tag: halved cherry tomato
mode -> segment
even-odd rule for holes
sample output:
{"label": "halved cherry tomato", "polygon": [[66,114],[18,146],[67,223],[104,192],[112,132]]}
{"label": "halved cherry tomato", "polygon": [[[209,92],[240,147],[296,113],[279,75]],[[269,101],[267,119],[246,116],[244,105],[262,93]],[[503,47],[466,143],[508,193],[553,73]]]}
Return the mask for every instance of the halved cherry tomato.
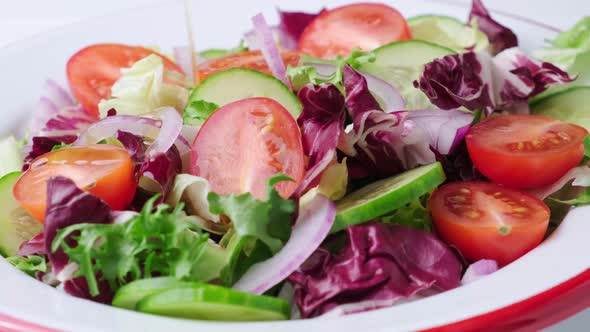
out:
{"label": "halved cherry tomato", "polygon": [[487,177],[494,182],[515,188],[534,188],[550,184],[557,180],[573,167],[577,166],[583,158],[584,150],[582,142],[588,131],[582,127],[572,124],[564,123],[546,116],[536,115],[502,115],[489,118],[477,124],[470,129],[466,137],[466,142],[469,154],[475,166]]}
{"label": "halved cherry tomato", "polygon": [[391,42],[410,39],[411,35],[407,22],[398,11],[384,4],[368,3],[348,5],[323,12],[306,27],[299,40],[299,49],[304,53],[317,57],[331,59],[338,55],[346,57],[353,49],[358,47],[365,51],[369,51]]}
{"label": "halved cherry tomato", "polygon": [[280,103],[268,98],[249,98],[230,103],[220,108],[212,114],[202,126],[193,143],[190,173],[206,178],[209,182],[213,191],[221,195],[251,193],[260,200],[266,197],[266,187],[269,177],[281,173],[290,177],[296,182],[281,182],[276,187],[280,195],[286,198],[293,193],[304,174],[304,157],[301,138],[298,126],[292,115]]}
{"label": "halved cherry tomato", "polygon": [[161,54],[149,49],[141,47],[118,44],[95,44],[87,47],[79,51],[70,58],[67,64],[67,75],[70,88],[75,98],[87,109],[94,112],[98,115],[98,104],[101,99],[109,98],[111,93],[111,87],[120,76],[120,69],[132,66],[134,63],[151,54],[156,54],[162,58],[166,69],[178,72],[183,73],[181,69],[173,62]]}
{"label": "halved cherry tomato", "polygon": [[476,261],[480,259],[492,259],[503,265],[510,263],[535,247],[541,242],[547,230],[550,215],[549,208],[540,200],[528,194],[487,182],[453,182],[445,185],[435,190],[429,201],[429,206],[437,232],[448,244],[456,247],[468,261]]}
{"label": "halved cherry tomato", "polygon": [[[216,72],[235,67],[247,68],[263,72],[263,73],[272,74],[261,52],[259,51],[246,51],[238,53],[232,54],[222,57],[203,62],[198,67],[200,79],[204,79],[212,74]],[[300,58],[300,53],[291,51],[282,51],[281,55],[286,66],[297,66]]]}
{"label": "halved cherry tomato", "polygon": [[137,185],[134,175],[134,165],[127,151],[119,147],[101,144],[92,146],[64,148],[44,154],[33,161],[30,167],[20,178],[15,185],[13,192],[14,196],[27,211],[37,220],[43,222],[45,216],[47,181],[51,176],[62,176],[72,179],[80,189],[87,191],[100,198],[112,208],[116,210],[122,210],[127,208],[133,198]]}

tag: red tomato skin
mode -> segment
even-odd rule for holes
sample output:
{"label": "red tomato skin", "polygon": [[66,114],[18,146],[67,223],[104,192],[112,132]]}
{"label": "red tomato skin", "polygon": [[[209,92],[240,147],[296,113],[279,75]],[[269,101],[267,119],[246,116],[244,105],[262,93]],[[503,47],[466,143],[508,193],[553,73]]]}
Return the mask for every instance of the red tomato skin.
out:
{"label": "red tomato skin", "polygon": [[[476,168],[485,176],[495,183],[501,184],[511,188],[526,189],[538,188],[554,183],[573,167],[579,165],[584,155],[584,148],[582,141],[588,132],[583,128],[577,125],[561,123],[560,126],[564,126],[574,138],[573,144],[562,148],[536,152],[526,153],[512,152],[492,146],[484,140],[478,140],[478,129],[487,119],[471,128],[465,138],[468,152]],[[533,115],[504,115],[500,117],[516,117],[524,119]],[[547,117],[535,115],[534,117],[557,121]]]}
{"label": "red tomato skin", "polygon": [[[364,51],[369,51],[381,46],[392,42],[406,40],[411,38],[411,33],[407,22],[397,10],[384,4],[372,3],[357,3],[323,11],[304,29],[298,44],[298,49],[305,54],[330,60],[336,56],[347,56],[354,48],[359,47]],[[347,26],[352,27],[347,31],[343,31]],[[345,20],[344,24],[339,25],[340,21]]]}
{"label": "red tomato skin", "polygon": [[[305,174],[303,148],[299,129],[294,118],[281,104],[270,98],[258,97],[240,100],[223,106],[212,114],[205,122],[193,142],[190,169],[191,174],[209,179],[212,191],[221,195],[249,193],[259,199],[265,199],[267,179],[280,172],[292,178],[294,182],[281,182],[276,185],[278,193],[285,198],[290,197]],[[282,142],[286,148],[286,154],[269,155],[268,151],[282,150],[280,144],[276,145],[277,141]],[[266,137],[258,135],[272,135]],[[269,128],[268,123],[273,123]]]}
{"label": "red tomato skin", "polygon": [[478,185],[482,182],[458,182],[445,185],[432,192],[428,205],[432,212],[433,223],[437,234],[448,244],[458,249],[464,258],[470,262],[474,262],[483,259],[491,259],[497,261],[500,266],[507,265],[536,247],[541,243],[548,229],[550,210],[544,203],[535,197],[525,192],[519,192],[513,189],[505,188],[496,185],[500,191],[507,190],[518,193],[516,197],[520,197],[541,210],[539,220],[530,220],[530,222],[521,222],[509,224],[512,230],[506,235],[500,235],[496,224],[479,221],[471,222],[464,217],[454,214],[441,204],[441,197],[450,186],[470,188]]}
{"label": "red tomato skin", "polygon": [[[137,187],[137,183],[134,173],[134,165],[126,150],[119,147],[103,144],[84,147],[67,148],[50,152],[40,156],[31,162],[31,166],[43,159],[48,160],[47,165],[53,160],[69,160],[62,165],[51,168],[36,168],[30,167],[19,179],[13,189],[14,196],[33,217],[40,222],[44,222],[46,203],[46,189],[48,176],[62,176],[67,177],[74,181],[80,189],[87,191],[101,199],[114,210],[125,210],[133,199]],[[112,157],[112,160],[119,160],[117,167],[113,167],[111,172],[103,174],[100,178],[90,180],[91,176],[101,172],[100,166],[87,166],[87,164],[77,165],[74,160],[68,159],[67,151],[73,150],[84,151],[87,157],[98,156]],[[91,163],[93,159],[83,159]]]}
{"label": "red tomato skin", "polygon": [[[217,72],[236,67],[246,68],[256,70],[271,75],[272,74],[261,52],[259,51],[246,51],[237,53],[206,61],[198,65],[199,75],[200,81]],[[281,55],[286,66],[297,66],[301,55],[299,52],[289,51],[282,51]]]}
{"label": "red tomato skin", "polygon": [[178,72],[183,73],[182,69],[172,61],[162,54],[146,48],[138,46],[132,46],[120,44],[93,44],[82,49],[75,53],[68,61],[66,67],[66,71],[70,89],[75,98],[87,109],[99,116],[98,103],[103,99],[109,98],[111,93],[111,88],[115,81],[120,78],[120,69],[129,67],[134,63],[151,54],[156,54],[162,58],[166,69]]}

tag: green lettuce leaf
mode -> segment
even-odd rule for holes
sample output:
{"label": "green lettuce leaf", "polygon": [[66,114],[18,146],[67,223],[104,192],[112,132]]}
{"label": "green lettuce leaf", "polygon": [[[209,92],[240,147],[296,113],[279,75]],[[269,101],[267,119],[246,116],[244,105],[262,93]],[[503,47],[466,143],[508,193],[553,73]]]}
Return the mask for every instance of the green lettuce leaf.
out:
{"label": "green lettuce leaf", "polygon": [[249,193],[238,195],[221,196],[212,192],[208,195],[210,209],[212,213],[227,216],[232,222],[233,226],[231,231],[221,243],[227,242],[227,249],[229,253],[228,265],[222,273],[222,281],[228,286],[233,284],[251,265],[268,258],[279,251],[290,236],[292,219],[296,206],[292,200],[282,198],[274,187],[276,183],[284,181],[292,181],[288,176],[279,175],[269,178],[267,188],[267,194],[265,200],[258,200]]}
{"label": "green lettuce leaf", "polygon": [[182,75],[164,68],[163,60],[158,55],[152,54],[136,62],[132,67],[121,69],[121,76],[111,88],[111,98],[102,100],[99,104],[99,110],[102,117],[106,117],[107,113],[110,109],[115,109],[117,114],[138,115],[149,113],[161,107],[168,106],[174,107],[180,112],[183,110],[188,99],[189,93],[187,89],[178,85],[169,82],[174,82],[186,84],[186,78]]}
{"label": "green lettuce leaf", "polygon": [[203,124],[208,117],[220,107],[214,103],[212,103],[202,100],[196,100],[187,105],[183,113],[183,123],[186,125],[199,125]]}
{"label": "green lettuce leaf", "polygon": [[314,63],[335,65],[338,68],[335,72],[327,76],[320,74],[314,66],[300,66],[294,67],[288,66],[287,71],[287,75],[291,81],[294,89],[297,91],[301,89],[304,85],[310,83],[314,84],[331,83],[343,91],[342,82],[342,70],[346,64],[350,65],[353,69],[358,69],[361,65],[375,61],[375,54],[372,52],[364,52],[359,49],[355,49],[345,58],[339,57],[333,60],[328,60],[320,59],[305,55],[301,55],[300,63]]}
{"label": "green lettuce leaf", "polygon": [[[561,33],[554,39],[549,41],[549,45],[542,49],[533,52],[533,56],[540,59],[554,64],[571,74],[578,75],[577,80],[568,85],[584,85],[590,83],[590,17],[584,17],[571,28]],[[555,91],[555,88],[550,91]]]}
{"label": "green lettuce leaf", "polygon": [[5,259],[16,268],[25,273],[33,277],[35,277],[36,272],[47,272],[47,265],[46,260],[44,256],[34,255],[28,256],[12,256]]}
{"label": "green lettuce leaf", "polygon": [[419,198],[409,203],[405,206],[396,210],[388,215],[381,217],[381,221],[387,223],[392,223],[419,229],[426,231],[432,231],[432,223],[430,215],[430,212],[425,205],[427,197],[422,198]]}

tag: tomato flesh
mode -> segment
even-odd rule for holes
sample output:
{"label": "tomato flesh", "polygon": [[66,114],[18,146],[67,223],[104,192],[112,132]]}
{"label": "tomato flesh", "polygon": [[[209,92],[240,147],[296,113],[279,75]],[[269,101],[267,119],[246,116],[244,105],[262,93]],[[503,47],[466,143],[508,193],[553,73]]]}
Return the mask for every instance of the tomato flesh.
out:
{"label": "tomato flesh", "polygon": [[589,133],[584,128],[573,124],[564,123],[548,117],[539,115],[502,115],[489,118],[477,124],[470,129],[466,137],[466,142],[469,154],[475,166],[481,173],[494,182],[515,188],[536,188],[550,184],[556,181],[572,168],[578,165],[584,156],[583,138]]}
{"label": "tomato flesh", "polygon": [[323,12],[306,27],[299,41],[299,49],[304,53],[317,57],[329,59],[339,55],[346,56],[355,48],[359,48],[365,51],[369,51],[386,44],[396,41],[411,39],[411,34],[407,22],[398,11],[384,4],[365,3],[344,6]]}
{"label": "tomato flesh", "polygon": [[155,54],[161,57],[166,69],[182,73],[182,71],[175,63],[164,56],[152,50],[142,47],[117,44],[95,44],[87,47],[79,51],[70,58],[67,64],[67,75],[70,88],[75,98],[87,109],[98,114],[98,103],[103,99],[109,98],[111,94],[111,87],[121,77],[120,69],[130,67],[136,62],[151,54]]}
{"label": "tomato flesh", "polygon": [[542,240],[547,230],[550,215],[549,208],[540,200],[528,194],[487,182],[457,182],[447,184],[437,189],[432,195],[429,201],[429,205],[437,233],[449,244],[457,248],[467,260],[472,262],[482,259],[494,259],[501,265],[505,265],[520,257],[538,245]]}
{"label": "tomato flesh", "polygon": [[288,197],[293,193],[304,174],[304,157],[300,133],[296,121],[284,107],[274,100],[267,98],[248,98],[225,105],[213,113],[202,126],[192,145],[191,166],[191,174],[207,178],[213,191],[221,195],[251,193],[260,200],[266,197],[266,187],[269,177],[281,173],[291,177],[295,182],[281,182],[275,187],[282,197]]}
{"label": "tomato flesh", "polygon": [[[203,62],[198,67],[200,79],[204,79],[214,73],[236,67],[246,68],[255,70],[271,75],[271,71],[267,64],[265,59],[260,51],[246,51],[238,53],[232,54],[215,59]],[[281,55],[285,65],[297,66],[300,58],[300,53],[291,51],[282,51]]]}
{"label": "tomato flesh", "polygon": [[14,196],[27,211],[38,221],[43,222],[45,217],[47,182],[50,177],[57,176],[62,176],[72,179],[80,189],[87,191],[100,198],[115,210],[122,210],[127,208],[133,198],[137,185],[134,175],[134,165],[127,151],[119,147],[108,145],[92,145],[94,146],[64,148],[44,154],[32,161],[30,168],[22,175],[15,185],[13,192]]}

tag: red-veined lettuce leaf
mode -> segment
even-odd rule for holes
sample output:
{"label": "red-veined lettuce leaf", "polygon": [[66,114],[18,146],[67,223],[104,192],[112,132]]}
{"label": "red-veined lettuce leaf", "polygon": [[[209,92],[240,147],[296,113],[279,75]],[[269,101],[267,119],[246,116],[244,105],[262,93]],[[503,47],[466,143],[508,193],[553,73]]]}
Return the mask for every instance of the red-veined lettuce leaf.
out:
{"label": "red-veined lettuce leaf", "polygon": [[479,53],[469,52],[462,54],[447,55],[425,65],[424,71],[418,80],[414,82],[414,86],[424,92],[433,104],[443,109],[451,109],[463,106],[470,110],[485,109],[488,114],[497,109],[509,109],[522,103],[526,103],[528,99],[546,90],[549,84],[562,83],[567,83],[575,80],[565,72],[550,63],[537,61],[529,58],[517,48],[510,48],[493,57],[486,53]]}
{"label": "red-veined lettuce leaf", "polygon": [[474,24],[480,30],[485,33],[489,40],[492,54],[497,54],[505,49],[518,46],[518,39],[513,31],[494,20],[487,9],[486,9],[481,0],[472,0],[472,7],[468,19],[469,23]]}

